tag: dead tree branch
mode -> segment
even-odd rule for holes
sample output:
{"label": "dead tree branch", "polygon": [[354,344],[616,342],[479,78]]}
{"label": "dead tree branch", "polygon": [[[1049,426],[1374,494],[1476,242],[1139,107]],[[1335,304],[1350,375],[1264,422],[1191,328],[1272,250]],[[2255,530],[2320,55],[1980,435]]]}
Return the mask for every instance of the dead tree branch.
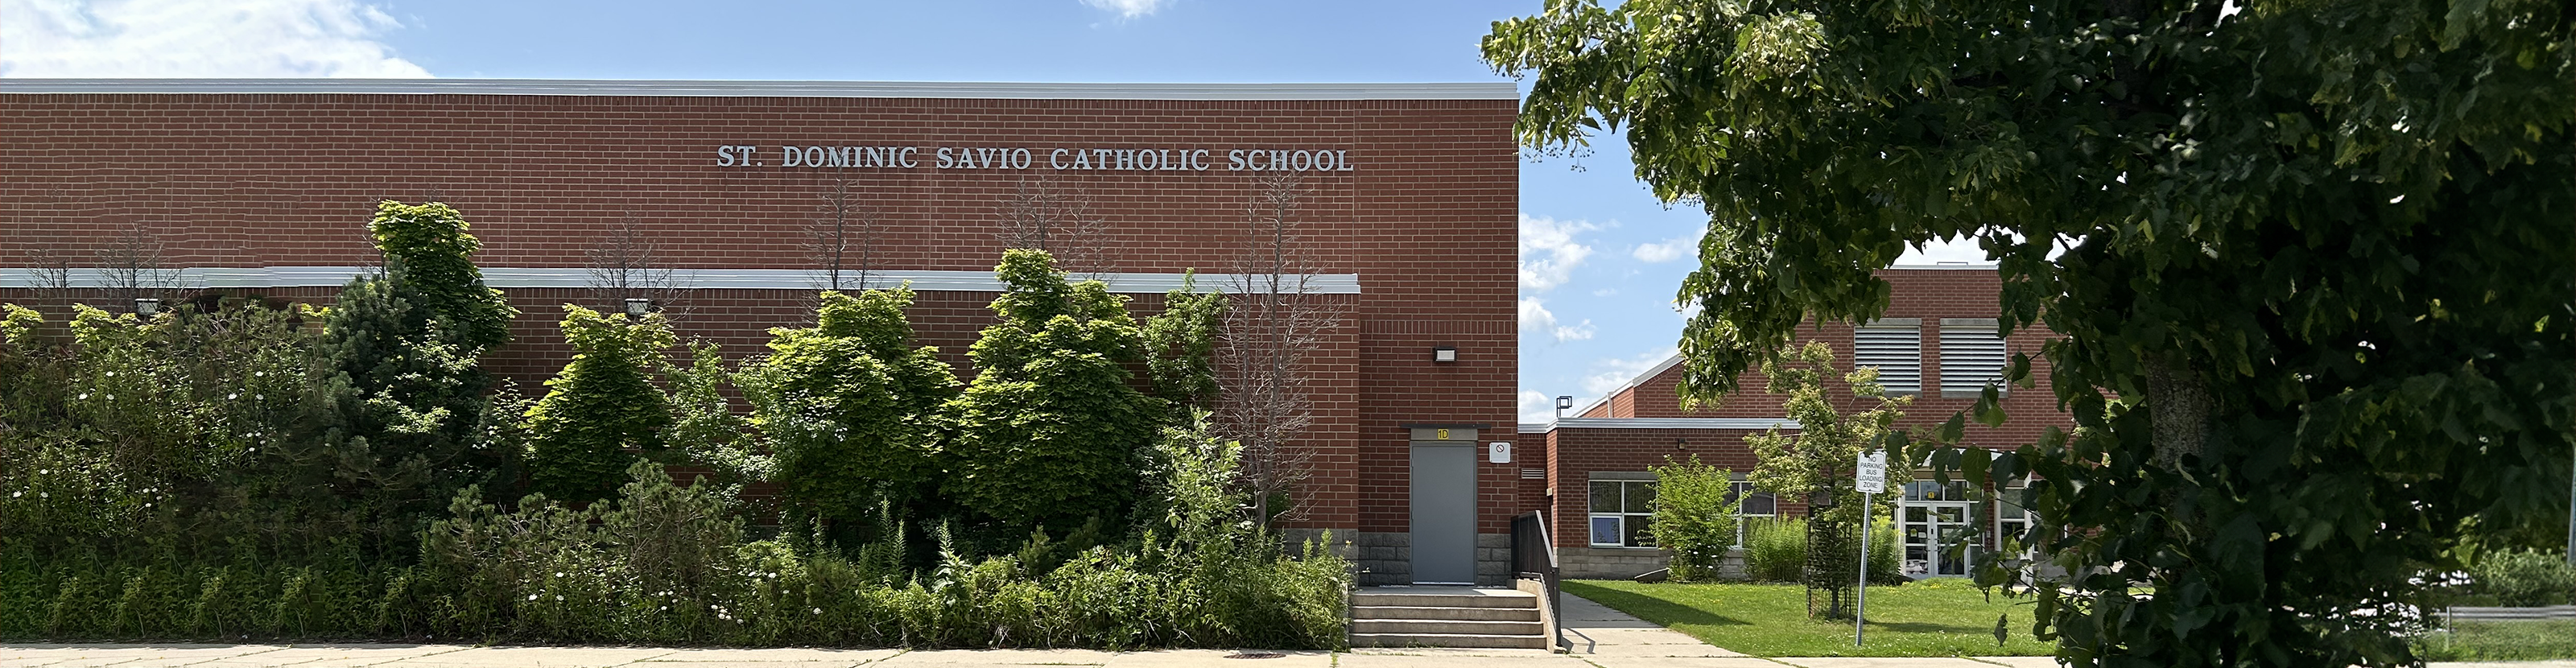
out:
{"label": "dead tree branch", "polygon": [[820,198],[815,217],[810,221],[806,242],[800,247],[813,263],[814,282],[819,290],[841,291],[862,290],[872,287],[877,261],[874,240],[881,233],[877,212],[863,201],[848,178],[835,178]]}
{"label": "dead tree branch", "polygon": [[996,237],[1006,249],[1034,249],[1047,251],[1056,259],[1058,267],[1078,278],[1087,280],[1100,278],[1108,266],[1108,221],[1093,212],[1088,196],[1063,187],[1051,175],[1021,179],[997,210],[998,226]]}
{"label": "dead tree branch", "polygon": [[649,300],[654,309],[674,318],[686,313],[688,287],[675,270],[667,266],[659,255],[659,246],[644,230],[640,220],[630,217],[622,220],[605,235],[600,242],[585,252],[587,275],[586,284],[593,301],[606,307],[610,313],[623,313],[626,299],[640,298]]}
{"label": "dead tree branch", "polygon": [[[1220,431],[1242,444],[1248,484],[1253,488],[1256,518],[1262,522],[1298,517],[1302,511],[1294,500],[1295,491],[1312,473],[1312,450],[1298,445],[1314,422],[1314,381],[1309,358],[1344,317],[1344,308],[1321,293],[1316,266],[1299,233],[1299,209],[1305,195],[1300,178],[1287,172],[1262,177],[1245,209],[1243,251],[1229,287],[1235,299],[1225,316],[1224,353],[1218,357],[1222,390],[1217,413]],[[1288,501],[1287,508],[1273,509],[1274,498]]]}
{"label": "dead tree branch", "polygon": [[[164,247],[157,232],[145,223],[138,222],[110,237],[108,246],[96,255],[103,282],[111,293],[110,297],[126,302],[141,298],[174,299],[180,286],[178,273],[165,267]],[[68,268],[62,281],[68,289]]]}

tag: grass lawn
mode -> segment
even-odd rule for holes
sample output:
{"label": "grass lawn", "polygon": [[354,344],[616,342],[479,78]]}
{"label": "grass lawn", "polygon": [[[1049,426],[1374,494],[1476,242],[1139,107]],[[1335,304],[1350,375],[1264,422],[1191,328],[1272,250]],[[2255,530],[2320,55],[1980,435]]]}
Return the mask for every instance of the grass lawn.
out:
{"label": "grass lawn", "polygon": [[[1894,587],[1871,587],[1868,593],[1867,645],[1854,648],[1852,623],[1811,619],[1805,614],[1805,590],[1797,585],[1761,584],[1643,584],[1627,581],[1565,581],[1562,590],[1730,650],[1761,656],[1872,656],[1876,657],[2043,656],[2051,654],[2054,645],[2031,637],[2032,608],[2028,600],[1988,599],[1965,580],[1933,580]],[[1993,633],[1998,617],[2007,617],[2007,640],[1999,646]]]}
{"label": "grass lawn", "polygon": [[2429,660],[2460,661],[2510,661],[2576,658],[2576,620],[2501,620],[2497,621],[2455,621],[2448,633],[2437,632],[2427,635],[2416,643],[2416,651]]}

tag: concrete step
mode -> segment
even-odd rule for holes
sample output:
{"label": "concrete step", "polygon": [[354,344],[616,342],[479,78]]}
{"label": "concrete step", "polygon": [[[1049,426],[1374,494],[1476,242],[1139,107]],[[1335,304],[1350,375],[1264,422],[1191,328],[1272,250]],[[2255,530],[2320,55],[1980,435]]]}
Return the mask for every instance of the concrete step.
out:
{"label": "concrete step", "polygon": [[1545,632],[1540,621],[1488,621],[1366,619],[1352,621],[1351,631],[1355,634],[1421,635],[1425,634],[1499,636],[1505,635],[1516,636],[1523,635],[1536,636]]}
{"label": "concrete step", "polygon": [[1548,649],[1548,639],[1539,635],[1412,634],[1369,634],[1353,633],[1351,638],[1352,645],[1359,647],[1438,647],[1471,648]]}
{"label": "concrete step", "polygon": [[1381,606],[1355,606],[1352,610],[1353,620],[1449,620],[1472,621],[1519,621],[1536,622],[1542,620],[1540,612],[1535,606],[1523,608]]}
{"label": "concrete step", "polygon": [[1448,591],[1428,592],[1404,592],[1382,589],[1371,591],[1365,590],[1353,595],[1352,605],[1356,607],[1467,607],[1490,608],[1537,608],[1538,596],[1513,590],[1466,590],[1461,588]]}

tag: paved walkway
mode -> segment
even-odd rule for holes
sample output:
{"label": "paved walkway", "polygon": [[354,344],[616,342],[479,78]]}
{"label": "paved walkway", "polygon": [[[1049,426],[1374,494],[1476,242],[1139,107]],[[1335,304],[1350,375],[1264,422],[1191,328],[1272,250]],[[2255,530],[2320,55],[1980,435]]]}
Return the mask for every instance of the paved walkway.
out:
{"label": "paved walkway", "polygon": [[[1224,668],[1775,668],[2055,668],[2054,660],[2043,657],[1914,658],[1755,658],[1712,646],[1578,597],[1568,596],[1563,605],[1565,635],[1573,654],[1556,654],[1540,650],[1362,649],[1345,653],[1285,652],[1274,658],[1234,659],[1228,650],[1177,650],[1117,653],[1088,650],[992,650],[686,649],[619,647],[492,647],[385,644],[235,645],[153,644],[0,644],[0,668],[286,668],[857,668],[1010,668],[1039,665],[1151,668],[1213,666]],[[2525,663],[2433,664],[2438,667],[2576,668],[2576,660]]]}
{"label": "paved walkway", "polygon": [[[492,647],[372,644],[352,645],[0,644],[0,668],[68,667],[167,668],[521,668],[901,668],[1014,668],[1043,665],[1154,668],[1208,666],[1258,668],[1511,668],[1519,667],[1586,668],[1672,667],[1677,668],[1978,668],[2052,668],[2051,659],[2030,657],[1930,658],[1751,658],[1713,648],[1651,642],[1623,645],[1597,641],[1625,637],[1623,628],[1587,628],[1593,654],[1551,654],[1535,650],[1360,650],[1352,653],[1292,652],[1270,659],[1227,659],[1228,651],[1192,650],[1117,653],[1082,650],[968,650],[686,649],[603,647]],[[2523,663],[2431,664],[2438,667],[2576,668],[2576,660]]]}

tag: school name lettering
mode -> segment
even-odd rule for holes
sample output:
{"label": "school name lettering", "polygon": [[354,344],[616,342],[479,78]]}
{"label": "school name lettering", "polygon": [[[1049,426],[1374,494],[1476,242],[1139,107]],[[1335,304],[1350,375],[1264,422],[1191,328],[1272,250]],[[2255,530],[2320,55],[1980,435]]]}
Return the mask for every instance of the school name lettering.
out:
{"label": "school name lettering", "polygon": [[1347,150],[1257,148],[1224,150],[1177,148],[1065,148],[860,146],[719,145],[715,150],[716,167],[833,168],[856,169],[961,169],[1127,171],[1274,171],[1313,172],[1354,171]]}

